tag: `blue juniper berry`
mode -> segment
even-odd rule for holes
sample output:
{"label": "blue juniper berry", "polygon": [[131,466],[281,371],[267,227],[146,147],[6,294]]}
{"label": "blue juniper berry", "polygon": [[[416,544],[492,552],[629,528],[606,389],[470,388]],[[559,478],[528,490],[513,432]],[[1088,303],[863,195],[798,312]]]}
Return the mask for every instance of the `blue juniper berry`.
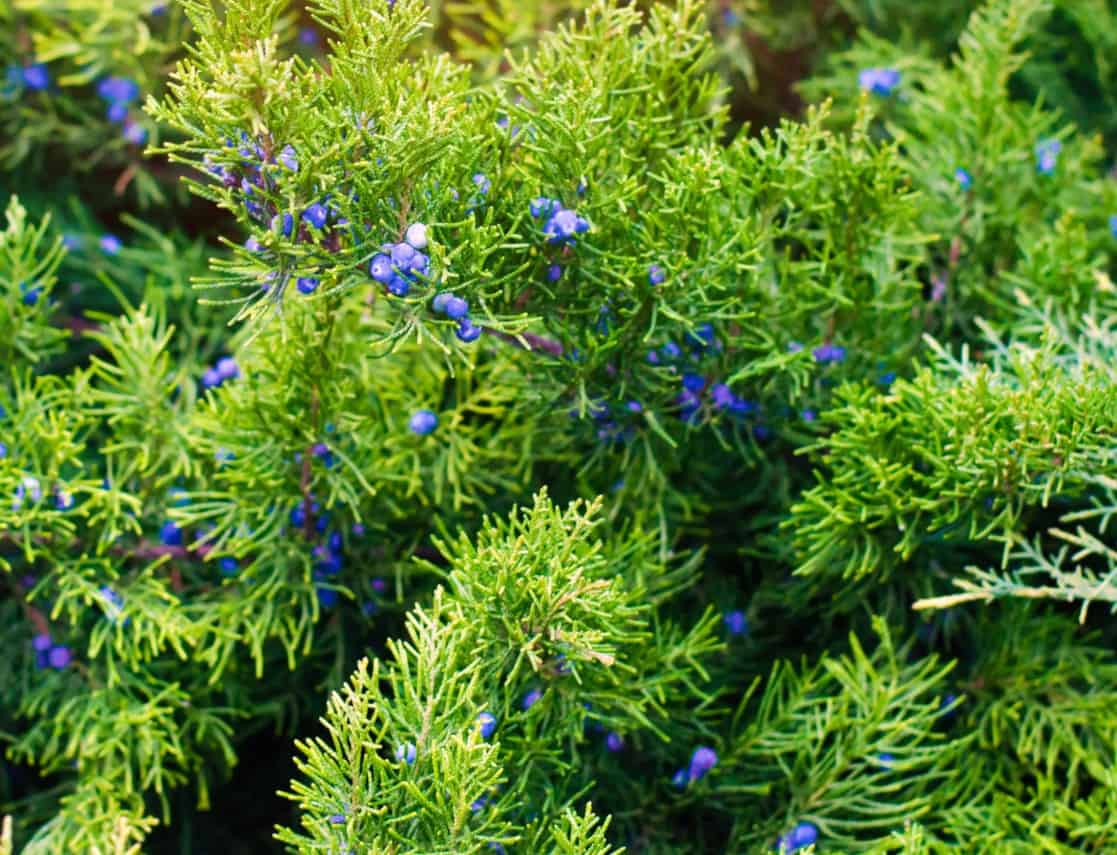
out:
{"label": "blue juniper berry", "polygon": [[954,171],[954,176],[960,187],[964,190],[969,190],[972,186],[973,180],[971,175],[966,169],[959,167]]}
{"label": "blue juniper berry", "polygon": [[301,216],[303,220],[318,229],[322,229],[326,225],[329,215],[329,211],[323,204],[315,203],[304,210]]}
{"label": "blue juniper berry", "polygon": [[426,409],[421,409],[412,414],[409,421],[409,427],[412,432],[420,436],[426,436],[433,432],[438,426],[438,416],[433,412]]}
{"label": "blue juniper berry", "polygon": [[829,343],[826,343],[813,350],[813,355],[816,361],[822,364],[842,362],[846,356],[846,348]]}
{"label": "blue juniper berry", "polygon": [[415,761],[417,754],[416,746],[410,742],[399,744],[396,749],[395,756],[397,760],[412,765]]}
{"label": "blue juniper berry", "polygon": [[858,80],[860,88],[877,95],[888,96],[900,84],[901,74],[897,69],[889,68],[866,68],[859,73]]}
{"label": "blue juniper berry", "polygon": [[286,144],[277,156],[277,161],[294,173],[299,171],[299,164],[296,151],[291,144]]}
{"label": "blue juniper berry", "polygon": [[43,91],[50,87],[50,76],[45,64],[41,63],[35,63],[24,67],[22,74],[24,83],[28,89],[35,91]]}
{"label": "blue juniper berry", "polygon": [[1056,139],[1050,139],[1039,142],[1035,149],[1035,154],[1038,173],[1045,176],[1053,174],[1057,164],[1058,156],[1061,151],[1062,143]]}
{"label": "blue juniper berry", "polygon": [[460,340],[466,343],[470,343],[477,340],[482,335],[482,328],[473,324],[468,318],[459,321],[459,326],[455,329],[455,333]]}
{"label": "blue juniper berry", "polygon": [[726,612],[723,616],[723,622],[729,634],[736,636],[742,636],[746,634],[748,630],[748,623],[745,615],[742,610],[737,609]]}
{"label": "blue juniper berry", "polygon": [[183,534],[181,529],[173,521],[166,521],[160,529],[160,539],[163,544],[169,546],[181,546],[183,542]]}
{"label": "blue juniper berry", "polygon": [[718,763],[718,757],[716,753],[713,749],[706,746],[699,746],[693,753],[688,768],[688,778],[691,782],[699,780],[707,774]]}
{"label": "blue juniper berry", "polygon": [[489,739],[495,731],[497,722],[494,715],[486,711],[480,713],[477,717],[477,722],[482,738]]}
{"label": "blue juniper berry", "polygon": [[778,850],[782,855],[786,855],[808,846],[816,842],[818,837],[818,829],[812,824],[808,822],[799,822],[794,829],[780,837],[777,843]]}

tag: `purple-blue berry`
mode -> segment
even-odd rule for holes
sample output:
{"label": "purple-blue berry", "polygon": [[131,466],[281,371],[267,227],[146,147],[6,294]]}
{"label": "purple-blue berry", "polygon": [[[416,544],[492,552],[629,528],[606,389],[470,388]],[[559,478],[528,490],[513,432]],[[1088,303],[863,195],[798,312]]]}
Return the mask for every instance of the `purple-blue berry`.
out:
{"label": "purple-blue berry", "polygon": [[664,282],[666,278],[666,272],[657,264],[653,264],[649,267],[648,274],[648,278],[650,285],[657,286]]}
{"label": "purple-blue berry", "polygon": [[299,164],[296,151],[291,144],[286,144],[277,157],[278,162],[294,173],[299,171]]}
{"label": "purple-blue berry", "polygon": [[48,655],[48,661],[51,667],[57,670],[61,670],[67,667],[72,660],[72,654],[69,648],[61,645],[50,648]]}
{"label": "purple-blue berry", "polygon": [[237,560],[233,557],[227,556],[220,559],[219,566],[222,575],[226,577],[231,577],[237,574],[239,567]]}
{"label": "purple-blue berry", "polygon": [[328,209],[323,205],[315,203],[303,211],[301,218],[314,227],[320,229],[326,225],[328,219],[329,213]]}
{"label": "purple-blue berry", "polygon": [[312,277],[299,277],[296,281],[296,287],[299,292],[305,295],[313,293],[319,287],[319,279]]}
{"label": "purple-blue berry", "polygon": [[729,634],[736,636],[741,636],[746,634],[748,630],[748,625],[746,617],[742,610],[732,610],[723,614],[723,622]]}
{"label": "purple-blue berry", "polygon": [[183,541],[183,535],[181,529],[171,521],[167,521],[162,526],[160,530],[160,539],[163,544],[169,546],[181,546]]}
{"label": "purple-blue berry", "polygon": [[399,745],[396,750],[395,755],[397,761],[405,762],[409,765],[414,764],[417,754],[416,746],[412,742],[407,742]]}
{"label": "purple-blue berry", "polygon": [[467,301],[455,295],[450,295],[448,299],[444,302],[444,312],[451,319],[460,321],[468,315],[469,307]]}
{"label": "purple-blue berry", "polygon": [[781,836],[777,844],[778,849],[781,855],[787,855],[816,842],[818,837],[818,829],[812,824],[808,822],[801,822],[791,831]]}
{"label": "purple-blue berry", "polygon": [[117,255],[121,250],[123,245],[120,239],[116,236],[106,232],[99,240],[99,247],[106,255]]}
{"label": "purple-blue berry", "polygon": [[540,700],[542,696],[542,691],[539,689],[532,689],[524,695],[521,701],[521,706],[524,711],[528,710]]}
{"label": "purple-blue berry", "polygon": [[881,96],[889,96],[900,82],[902,76],[898,70],[891,68],[869,68],[861,71],[858,78],[860,88]]}
{"label": "purple-blue berry", "polygon": [[1035,149],[1035,153],[1038,173],[1045,176],[1053,174],[1057,165],[1058,156],[1061,151],[1062,143],[1054,138],[1040,142]]}
{"label": "purple-blue berry", "polygon": [[393,275],[392,262],[391,258],[387,254],[380,253],[373,257],[369,265],[369,275],[375,280],[383,284],[387,284]]}
{"label": "purple-blue berry", "polygon": [[818,347],[813,350],[813,355],[816,361],[822,364],[831,363],[838,363],[844,361],[846,354],[846,348],[828,343],[827,343]]}
{"label": "purple-blue berry", "polygon": [[488,712],[481,712],[477,717],[477,722],[481,735],[483,739],[489,739],[495,731],[497,723],[495,716]]}
{"label": "purple-blue berry", "polygon": [[20,283],[20,289],[24,305],[31,306],[35,305],[38,301],[41,295],[41,288],[37,286],[30,286],[26,283]]}
{"label": "purple-blue berry", "polygon": [[422,223],[413,223],[406,229],[404,241],[416,250],[424,250],[428,245],[428,238],[426,225]]}
{"label": "purple-blue berry", "polygon": [[28,89],[35,91],[41,91],[47,89],[50,85],[50,76],[45,64],[41,63],[36,63],[24,67],[22,74],[24,83]]}
{"label": "purple-blue berry", "polygon": [[234,379],[239,376],[239,368],[235,360],[231,357],[223,357],[217,361],[215,368],[217,372],[223,380]]}
{"label": "purple-blue berry", "polygon": [[425,436],[430,434],[437,428],[438,422],[438,416],[433,412],[426,409],[422,409],[415,412],[410,418],[409,423],[409,427],[412,432],[420,436]]}
{"label": "purple-blue berry", "polygon": [[954,171],[954,176],[960,187],[964,190],[968,190],[972,187],[973,179],[971,175],[966,169],[959,167]]}
{"label": "purple-blue berry", "polygon": [[456,335],[462,342],[469,343],[476,341],[482,335],[482,328],[473,324],[469,319],[463,319],[455,330]]}
{"label": "purple-blue berry", "polygon": [[715,751],[711,748],[704,746],[699,746],[693,753],[688,768],[688,779],[692,782],[700,779],[706,775],[718,762],[718,757]]}
{"label": "purple-blue berry", "polygon": [[607,735],[605,741],[607,749],[611,752],[616,753],[621,751],[625,745],[623,739],[619,734],[614,731],[610,731]]}
{"label": "purple-blue berry", "polygon": [[133,101],[139,96],[140,90],[139,85],[133,80],[123,77],[110,76],[101,79],[96,87],[98,96],[109,103],[118,104],[127,104]]}

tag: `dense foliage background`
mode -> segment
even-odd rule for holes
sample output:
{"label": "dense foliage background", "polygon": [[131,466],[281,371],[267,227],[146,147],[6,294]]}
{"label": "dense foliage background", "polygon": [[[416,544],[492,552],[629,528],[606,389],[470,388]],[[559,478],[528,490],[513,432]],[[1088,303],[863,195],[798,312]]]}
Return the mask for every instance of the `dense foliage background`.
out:
{"label": "dense foliage background", "polygon": [[12,0],[0,5],[0,367],[0,853],[759,853],[1108,852],[1117,845],[1117,328],[1116,11],[1106,0],[678,0],[657,5],[599,0]]}

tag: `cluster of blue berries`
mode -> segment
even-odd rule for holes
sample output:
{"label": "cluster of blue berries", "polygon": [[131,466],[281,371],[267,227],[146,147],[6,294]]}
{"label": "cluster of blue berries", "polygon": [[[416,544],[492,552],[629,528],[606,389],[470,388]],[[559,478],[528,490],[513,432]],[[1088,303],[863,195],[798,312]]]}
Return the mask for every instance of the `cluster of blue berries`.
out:
{"label": "cluster of blue berries", "polygon": [[[330,529],[330,512],[322,510],[318,501],[312,501],[310,508],[314,521],[314,529],[317,534],[324,535],[323,541],[315,546],[312,553],[315,560],[313,573],[318,601],[322,608],[331,608],[337,605],[339,597],[337,590],[327,587],[326,583],[341,572],[343,567],[344,543],[341,533]],[[296,530],[303,531],[307,520],[305,503],[300,500],[290,512],[290,523]],[[350,530],[356,536],[364,535],[365,529],[361,523],[355,523]],[[373,586],[378,592],[383,589],[383,580],[374,580]],[[323,442],[320,448],[327,448]],[[316,456],[325,456],[315,452]]]}
{"label": "cluster of blue berries", "polygon": [[718,757],[714,749],[704,746],[699,746],[694,751],[687,767],[676,772],[672,778],[672,784],[681,789],[702,778],[718,763]]}
{"label": "cluster of blue berries", "polygon": [[128,115],[130,106],[138,97],[140,93],[138,83],[128,78],[111,76],[104,78],[97,85],[97,95],[108,104],[106,114],[108,119],[115,123],[123,123],[123,136],[129,142],[140,145],[147,140],[147,130]]}
{"label": "cluster of blue berries", "polygon": [[73,659],[71,650],[67,646],[54,644],[50,635],[45,633],[33,637],[32,644],[36,657],[36,667],[40,669],[52,668],[56,670],[64,670]]}
{"label": "cluster of blue berries", "polygon": [[436,313],[443,314],[458,323],[455,333],[460,340],[466,343],[470,343],[477,340],[481,336],[483,329],[472,322],[469,316],[469,304],[465,299],[449,292],[443,292],[436,295],[432,302],[432,308]]}
{"label": "cluster of blue berries", "polygon": [[542,230],[547,242],[553,245],[572,244],[575,240],[575,236],[589,231],[590,223],[573,210],[565,208],[559,200],[546,197],[538,197],[530,203],[529,210],[533,218],[547,217],[543,223]]}
{"label": "cluster of blue berries", "polygon": [[382,246],[382,252],[373,257],[369,264],[368,272],[373,279],[383,285],[390,294],[399,297],[404,297],[409,293],[411,285],[429,273],[429,258],[423,251],[428,245],[426,226],[421,223],[414,223],[408,227],[403,240],[394,244],[389,243]]}
{"label": "cluster of blue berries", "polygon": [[216,388],[226,381],[234,379],[240,376],[240,370],[235,360],[231,357],[222,357],[213,366],[204,372],[201,381],[204,388]]}
{"label": "cluster of blue berries", "polygon": [[882,68],[870,68],[864,69],[859,73],[858,80],[860,88],[879,96],[890,96],[901,80],[901,73],[896,69],[884,67]]}
{"label": "cluster of blue berries", "polygon": [[46,91],[51,85],[50,75],[45,63],[33,63],[25,66],[13,65],[9,66],[6,72],[6,83],[5,90],[14,91],[25,89],[32,91]]}

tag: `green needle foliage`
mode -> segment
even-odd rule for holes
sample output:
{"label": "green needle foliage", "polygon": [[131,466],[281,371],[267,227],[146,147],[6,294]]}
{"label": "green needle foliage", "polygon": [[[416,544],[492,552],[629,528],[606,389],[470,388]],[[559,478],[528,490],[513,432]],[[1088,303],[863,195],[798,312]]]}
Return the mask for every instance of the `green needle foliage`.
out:
{"label": "green needle foliage", "polygon": [[15,0],[0,8],[0,525],[0,855],[287,852],[341,855],[460,853],[1104,853],[1117,846],[1117,626],[1117,188],[1112,175],[1117,14],[1097,0],[517,2],[502,0]]}

